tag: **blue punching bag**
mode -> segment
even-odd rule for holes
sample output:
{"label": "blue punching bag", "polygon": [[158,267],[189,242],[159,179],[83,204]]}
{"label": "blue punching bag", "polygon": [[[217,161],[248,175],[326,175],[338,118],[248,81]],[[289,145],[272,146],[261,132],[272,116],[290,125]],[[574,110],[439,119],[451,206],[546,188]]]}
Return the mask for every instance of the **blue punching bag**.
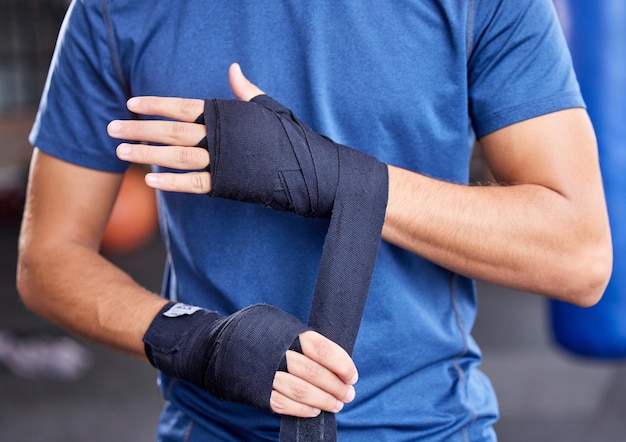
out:
{"label": "blue punching bag", "polygon": [[614,251],[614,266],[611,281],[601,301],[591,308],[582,308],[556,301],[550,301],[552,330],[557,343],[574,354],[605,359],[626,358],[626,0],[568,0],[567,5],[569,24],[569,44],[578,78],[598,140],[600,159],[611,225]]}

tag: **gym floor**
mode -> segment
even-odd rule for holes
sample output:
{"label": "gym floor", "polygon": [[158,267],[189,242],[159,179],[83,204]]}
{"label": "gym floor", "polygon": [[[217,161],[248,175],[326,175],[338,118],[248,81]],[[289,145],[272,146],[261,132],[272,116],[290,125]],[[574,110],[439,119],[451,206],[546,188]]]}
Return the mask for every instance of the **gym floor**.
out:
{"label": "gym floor", "polygon": [[[129,357],[83,343],[67,342],[62,332],[26,310],[19,300],[14,283],[18,220],[14,219],[0,223],[0,289],[0,332],[21,343],[28,362],[27,367],[0,367],[0,442],[72,442],[129,441],[138,442],[154,440],[156,423],[162,402],[155,385],[155,373],[152,368]],[[626,442],[626,362],[606,363],[575,358],[556,348],[550,340],[546,318],[546,301],[539,297],[479,283],[480,312],[474,334],[484,351],[484,371],[490,376],[499,396],[502,417],[496,428],[500,440],[506,442]],[[147,288],[158,291],[164,256],[163,247],[157,237],[145,246],[129,254],[111,258]],[[54,374],[57,379],[46,379]]]}

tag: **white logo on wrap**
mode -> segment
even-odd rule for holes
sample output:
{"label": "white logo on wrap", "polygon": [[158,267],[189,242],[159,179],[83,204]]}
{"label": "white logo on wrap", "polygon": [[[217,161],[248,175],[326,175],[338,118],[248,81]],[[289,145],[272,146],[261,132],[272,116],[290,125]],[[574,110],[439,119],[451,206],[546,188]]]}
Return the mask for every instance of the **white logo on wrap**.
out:
{"label": "white logo on wrap", "polygon": [[191,315],[197,311],[203,309],[201,307],[193,306],[182,303],[178,303],[173,305],[170,309],[163,313],[164,316],[173,318],[185,315]]}

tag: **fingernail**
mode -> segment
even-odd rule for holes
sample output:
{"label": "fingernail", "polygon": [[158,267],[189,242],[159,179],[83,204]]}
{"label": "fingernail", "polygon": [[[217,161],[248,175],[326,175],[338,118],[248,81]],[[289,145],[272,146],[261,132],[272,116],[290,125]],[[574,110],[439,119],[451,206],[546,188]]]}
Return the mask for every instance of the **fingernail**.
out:
{"label": "fingernail", "polygon": [[348,392],[345,397],[345,401],[343,402],[350,402],[355,399],[356,393],[354,387],[350,386]]}
{"label": "fingernail", "polygon": [[154,185],[158,184],[158,177],[157,175],[152,173],[149,173],[145,175],[145,180],[146,184],[151,185],[151,186]]}
{"label": "fingernail", "polygon": [[321,412],[321,410],[317,408],[313,408],[312,411],[312,417],[314,417],[318,416]]}
{"label": "fingernail", "polygon": [[129,109],[133,108],[137,110],[139,108],[141,100],[137,97],[131,97],[127,102],[127,106]]}
{"label": "fingernail", "polygon": [[337,401],[337,402],[334,413],[335,412],[338,412],[342,410],[345,404],[341,401]]}
{"label": "fingernail", "polygon": [[111,133],[116,134],[114,133],[119,133],[121,129],[121,126],[120,122],[116,121],[113,121],[109,123],[108,128],[108,132]]}
{"label": "fingernail", "polygon": [[355,373],[353,377],[350,379],[349,384],[351,384],[352,385],[357,383],[359,377],[358,372],[356,373]]}
{"label": "fingernail", "polygon": [[118,156],[127,156],[131,154],[131,146],[127,144],[120,144],[117,149]]}

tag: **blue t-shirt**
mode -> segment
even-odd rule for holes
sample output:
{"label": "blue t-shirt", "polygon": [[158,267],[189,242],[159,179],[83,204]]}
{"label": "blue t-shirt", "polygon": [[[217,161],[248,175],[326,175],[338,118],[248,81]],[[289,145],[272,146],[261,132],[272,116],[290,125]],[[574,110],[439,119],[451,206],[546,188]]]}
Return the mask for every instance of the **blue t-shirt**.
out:
{"label": "blue t-shirt", "polygon": [[[124,108],[128,96],[158,95],[200,98],[232,98],[227,81],[227,67],[238,61],[249,78],[319,132],[389,163],[449,182],[466,184],[474,139],[518,121],[583,104],[565,44],[550,0],[481,0],[323,1],[303,3],[284,0],[247,2],[81,0],[73,3],[62,29],[31,142],[49,154],[88,168],[121,172],[127,165],[115,157],[117,142],[106,135],[108,121],[134,117]],[[356,399],[337,416],[341,441],[483,441],[496,440],[491,427],[498,415],[495,393],[479,368],[481,354],[471,335],[476,309],[474,282],[386,242],[382,243],[365,312],[353,355],[360,374]],[[167,252],[164,296],[229,314],[253,303],[274,304],[306,321],[327,223],[247,204],[180,193],[159,193],[161,225]],[[216,440],[276,440],[279,418],[242,405],[222,402],[183,382],[161,377],[164,397]],[[175,430],[176,424],[163,423],[161,431]]]}

